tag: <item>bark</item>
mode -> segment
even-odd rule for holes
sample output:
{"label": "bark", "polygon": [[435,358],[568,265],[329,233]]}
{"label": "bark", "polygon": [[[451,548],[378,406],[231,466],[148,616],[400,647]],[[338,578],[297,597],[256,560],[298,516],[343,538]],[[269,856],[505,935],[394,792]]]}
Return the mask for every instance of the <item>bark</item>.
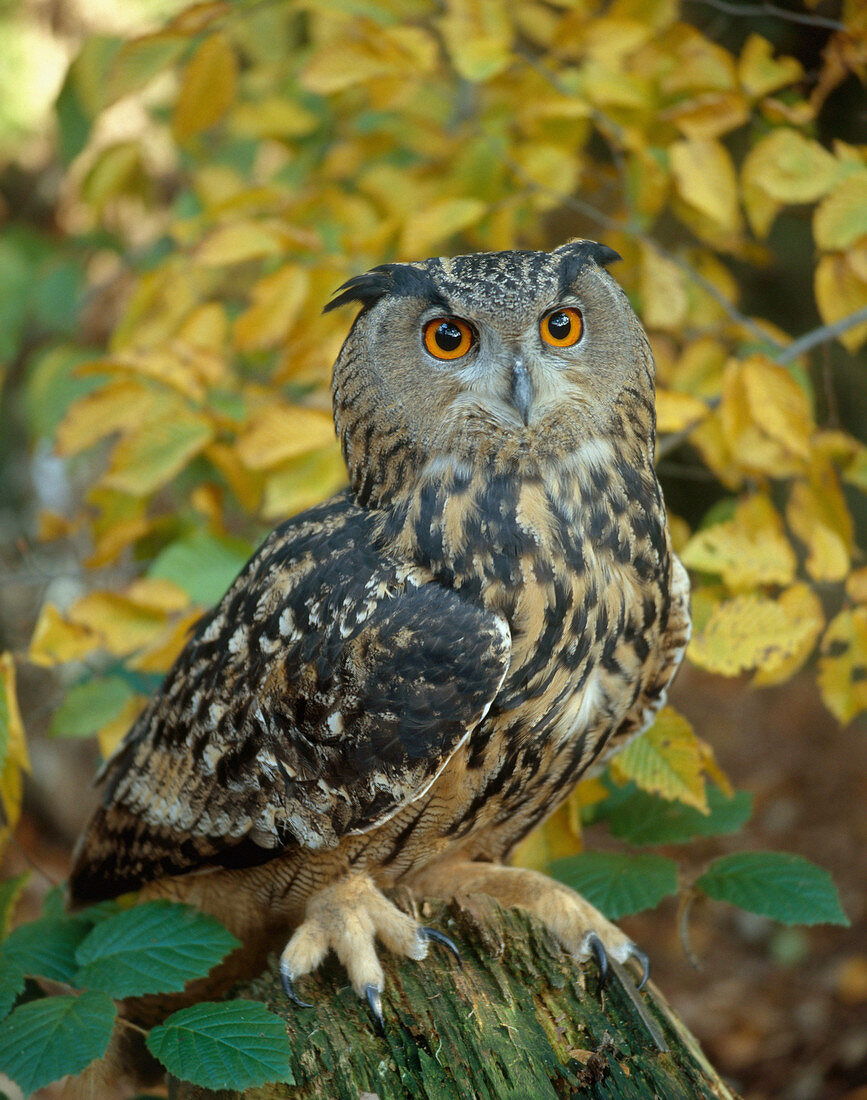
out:
{"label": "bark", "polygon": [[268,1085],[245,1092],[211,1092],[182,1082],[171,1082],[169,1096],[180,1100],[376,1100],[556,1100],[568,1097],[602,1100],[737,1100],[706,1061],[697,1043],[652,984],[640,995],[622,968],[615,966],[601,991],[596,963],[579,964],[566,955],[540,923],[521,910],[506,910],[478,895],[461,905],[424,904],[420,919],[452,936],[462,952],[463,969],[446,953],[434,949],[422,963],[396,959],[383,949],[380,955],[387,977],[383,1001],[386,1035],[376,1033],[368,1007],[356,997],[338,966],[327,961],[317,975],[298,981],[299,993],[316,1006],[308,1010],[295,1008],[282,993],[276,963],[258,979],[235,990],[237,996],[260,999],[285,1019],[293,1048],[295,1085]]}

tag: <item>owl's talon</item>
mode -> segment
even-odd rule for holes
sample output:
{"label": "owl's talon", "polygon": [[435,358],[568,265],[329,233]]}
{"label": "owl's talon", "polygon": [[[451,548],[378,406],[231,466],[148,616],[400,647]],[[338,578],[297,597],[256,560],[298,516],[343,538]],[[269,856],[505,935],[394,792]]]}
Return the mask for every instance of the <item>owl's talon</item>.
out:
{"label": "owl's talon", "polygon": [[453,941],[443,933],[431,927],[423,926],[419,929],[421,937],[426,941],[433,942],[446,948],[454,957],[458,963],[459,967],[463,968],[463,961],[459,950]]}
{"label": "owl's talon", "polygon": [[600,989],[604,987],[608,976],[609,969],[607,952],[601,939],[596,932],[591,931],[587,935],[585,941],[585,948],[589,948],[592,952],[597,962],[599,973],[599,983]]}
{"label": "owl's talon", "polygon": [[286,995],[297,1007],[307,1009],[314,1008],[313,1004],[305,1001],[298,995],[294,988],[291,974],[285,967],[281,966],[281,984]]}
{"label": "owl's talon", "polygon": [[378,987],[372,984],[368,984],[364,990],[366,998],[378,1030],[381,1035],[385,1035],[385,1023],[382,1010],[381,991]]}
{"label": "owl's talon", "polygon": [[637,962],[641,968],[642,974],[641,979],[637,986],[637,991],[641,992],[649,979],[650,973],[650,960],[647,954],[642,950],[633,944],[630,948],[629,957]]}

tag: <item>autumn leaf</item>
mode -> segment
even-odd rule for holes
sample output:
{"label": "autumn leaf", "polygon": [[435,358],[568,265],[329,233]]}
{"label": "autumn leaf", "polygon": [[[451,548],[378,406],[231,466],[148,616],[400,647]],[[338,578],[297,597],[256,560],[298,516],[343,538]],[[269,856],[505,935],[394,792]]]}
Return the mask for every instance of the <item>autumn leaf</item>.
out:
{"label": "autumn leaf", "polygon": [[693,806],[703,812],[707,812],[707,800],[703,775],[703,755],[702,748],[688,720],[671,707],[666,707],[661,710],[652,726],[612,759],[612,772],[622,780],[633,779],[641,789]]}
{"label": "autumn leaf", "polygon": [[234,101],[238,70],[235,54],[226,36],[217,32],[204,39],[189,61],[184,73],[172,120],[173,133],[180,142],[184,142],[220,121]]}

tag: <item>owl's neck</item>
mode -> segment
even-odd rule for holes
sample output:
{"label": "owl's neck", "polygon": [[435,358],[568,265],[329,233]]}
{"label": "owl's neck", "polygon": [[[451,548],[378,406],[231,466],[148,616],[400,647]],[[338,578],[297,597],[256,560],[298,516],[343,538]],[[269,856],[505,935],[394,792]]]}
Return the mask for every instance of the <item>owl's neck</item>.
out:
{"label": "owl's neck", "polygon": [[442,458],[429,462],[416,482],[379,509],[381,545],[431,571],[441,582],[472,592],[496,585],[512,588],[526,582],[527,575],[535,575],[543,582],[548,568],[582,570],[613,560],[625,565],[648,544],[662,548],[664,541],[664,506],[649,451],[645,449],[626,450],[613,439],[590,439],[571,453],[529,463],[494,459],[483,466]]}

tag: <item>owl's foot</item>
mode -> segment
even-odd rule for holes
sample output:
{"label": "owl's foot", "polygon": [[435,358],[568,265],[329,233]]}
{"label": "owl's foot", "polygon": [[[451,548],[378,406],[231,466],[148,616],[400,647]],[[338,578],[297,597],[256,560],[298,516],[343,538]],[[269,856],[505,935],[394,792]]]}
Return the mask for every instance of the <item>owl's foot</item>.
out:
{"label": "owl's foot", "polygon": [[649,978],[649,958],[625,934],[575,891],[539,872],[482,862],[464,862],[430,867],[413,878],[410,886],[420,896],[434,896],[448,899],[476,893],[486,893],[506,907],[518,906],[538,916],[565,949],[579,960],[595,959],[600,973],[600,983],[604,985],[612,959],[617,965],[635,961],[641,969],[640,990]]}
{"label": "owl's foot", "polygon": [[294,933],[281,954],[280,969],[284,991],[299,1007],[313,1007],[298,996],[293,985],[298,978],[315,970],[332,949],[343,966],[357,995],[367,1001],[380,1029],[384,1027],[381,1004],[384,976],[374,947],[377,937],[387,949],[415,960],[423,960],[427,955],[430,943],[442,945],[452,952],[460,963],[460,954],[450,939],[436,930],[422,926],[399,909],[380,892],[367,874],[353,873],[312,895],[307,904],[304,920]]}

